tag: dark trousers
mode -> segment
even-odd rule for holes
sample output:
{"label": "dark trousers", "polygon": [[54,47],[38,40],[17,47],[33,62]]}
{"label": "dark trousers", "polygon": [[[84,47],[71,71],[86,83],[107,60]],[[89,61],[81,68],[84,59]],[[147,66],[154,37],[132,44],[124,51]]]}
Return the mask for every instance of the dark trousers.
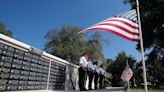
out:
{"label": "dark trousers", "polygon": [[107,83],[105,79],[105,75],[103,79],[104,79],[103,83],[104,81],[103,86],[104,89],[106,87],[106,83]]}
{"label": "dark trousers", "polygon": [[93,72],[89,71],[88,72],[89,82],[88,89],[91,90],[92,90],[92,84],[93,76]]}
{"label": "dark trousers", "polygon": [[104,76],[101,74],[100,75],[99,84],[100,82],[99,87],[101,90],[103,87]]}
{"label": "dark trousers", "polygon": [[94,89],[97,89],[97,85],[98,77],[98,73],[96,71],[94,74]]}
{"label": "dark trousers", "polygon": [[86,71],[84,71],[80,66],[79,71],[79,85],[80,91],[84,91],[85,89],[85,84],[84,86],[86,77]]}
{"label": "dark trousers", "polygon": [[105,76],[103,74],[103,86],[101,87],[105,88],[106,81],[105,80]]}

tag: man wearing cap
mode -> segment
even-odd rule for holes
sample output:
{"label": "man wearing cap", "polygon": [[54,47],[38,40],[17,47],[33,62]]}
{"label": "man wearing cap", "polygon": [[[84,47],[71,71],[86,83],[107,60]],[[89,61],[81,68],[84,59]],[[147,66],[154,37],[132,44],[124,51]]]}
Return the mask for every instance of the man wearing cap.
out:
{"label": "man wearing cap", "polygon": [[85,85],[87,71],[88,58],[88,54],[89,53],[85,52],[81,55],[83,56],[80,58],[79,67],[80,65],[79,72],[79,85],[80,91],[85,91],[86,89],[84,83]]}

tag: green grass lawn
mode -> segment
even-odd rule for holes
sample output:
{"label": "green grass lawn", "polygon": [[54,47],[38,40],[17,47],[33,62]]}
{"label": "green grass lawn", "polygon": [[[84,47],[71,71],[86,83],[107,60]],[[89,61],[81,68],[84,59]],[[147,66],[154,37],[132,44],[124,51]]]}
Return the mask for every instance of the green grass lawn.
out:
{"label": "green grass lawn", "polygon": [[[138,88],[132,88],[131,87],[130,92],[144,92],[144,89]],[[149,89],[148,92],[164,92],[164,89]],[[125,91],[128,92],[128,91],[129,90]]]}

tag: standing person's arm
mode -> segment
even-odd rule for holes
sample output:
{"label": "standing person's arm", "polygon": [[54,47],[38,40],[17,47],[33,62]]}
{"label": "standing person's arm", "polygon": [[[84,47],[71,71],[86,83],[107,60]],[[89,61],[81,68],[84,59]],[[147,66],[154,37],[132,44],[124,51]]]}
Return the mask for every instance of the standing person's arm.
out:
{"label": "standing person's arm", "polygon": [[96,66],[96,71],[99,77],[100,72],[99,68]]}
{"label": "standing person's arm", "polygon": [[91,68],[93,73],[95,73],[95,69],[96,70],[93,64],[92,64]]}
{"label": "standing person's arm", "polygon": [[99,75],[101,75],[101,68],[99,68]]}

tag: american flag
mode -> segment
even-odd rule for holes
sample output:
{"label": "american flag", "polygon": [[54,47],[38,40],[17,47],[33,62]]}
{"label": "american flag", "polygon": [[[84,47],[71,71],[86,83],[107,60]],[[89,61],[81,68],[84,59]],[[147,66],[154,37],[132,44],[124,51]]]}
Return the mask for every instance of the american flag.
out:
{"label": "american flag", "polygon": [[128,63],[127,64],[124,70],[123,71],[122,76],[121,74],[121,79],[124,81],[129,81],[133,75],[133,72],[130,67]]}
{"label": "american flag", "polygon": [[83,30],[77,33],[87,32],[85,31],[94,30],[100,30],[113,33],[114,34],[124,38],[131,41],[139,41],[140,39],[139,33],[139,29],[137,21],[137,17],[136,10],[130,10],[132,11],[125,12],[121,14],[111,17],[103,21],[98,23]]}

